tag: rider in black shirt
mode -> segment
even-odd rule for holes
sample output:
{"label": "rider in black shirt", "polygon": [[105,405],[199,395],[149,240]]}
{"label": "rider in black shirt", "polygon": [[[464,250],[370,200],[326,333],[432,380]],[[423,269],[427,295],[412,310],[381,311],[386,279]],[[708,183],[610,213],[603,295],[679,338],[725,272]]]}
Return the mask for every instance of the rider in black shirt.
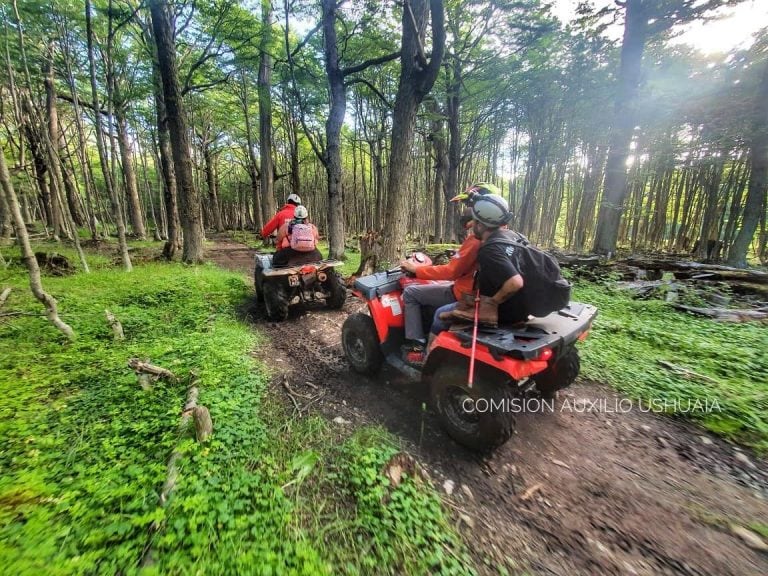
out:
{"label": "rider in black shirt", "polygon": [[[476,237],[483,241],[478,254],[478,278],[480,298],[478,310],[478,323],[495,326],[499,323],[513,323],[527,320],[528,313],[524,304],[525,295],[524,288],[525,284],[515,252],[517,248],[504,243],[492,241],[513,233],[504,229],[511,216],[506,200],[502,196],[490,194],[482,197],[475,202],[472,208],[474,223],[473,231]],[[462,301],[452,313],[453,317],[460,320],[474,321],[474,303]]]}
{"label": "rider in black shirt", "polygon": [[[483,243],[478,253],[478,266],[480,271],[478,279],[481,296],[489,296],[498,306],[498,323],[513,323],[527,320],[528,315],[525,304],[525,285],[516,254],[517,248],[511,245],[491,241],[503,238],[509,231],[496,228],[486,234],[481,232]],[[476,220],[475,229],[477,234],[478,223]]]}

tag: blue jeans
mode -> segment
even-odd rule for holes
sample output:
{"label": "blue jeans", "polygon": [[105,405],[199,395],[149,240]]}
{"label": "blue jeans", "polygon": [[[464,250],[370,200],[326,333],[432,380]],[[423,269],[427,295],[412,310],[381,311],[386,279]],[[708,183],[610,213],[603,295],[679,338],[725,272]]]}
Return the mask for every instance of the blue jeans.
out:
{"label": "blue jeans", "polygon": [[440,314],[453,311],[458,305],[458,302],[452,302],[454,303],[447,304],[438,308],[435,312],[431,328],[431,332],[436,335],[443,331],[449,330],[450,323],[444,321],[439,318]]}

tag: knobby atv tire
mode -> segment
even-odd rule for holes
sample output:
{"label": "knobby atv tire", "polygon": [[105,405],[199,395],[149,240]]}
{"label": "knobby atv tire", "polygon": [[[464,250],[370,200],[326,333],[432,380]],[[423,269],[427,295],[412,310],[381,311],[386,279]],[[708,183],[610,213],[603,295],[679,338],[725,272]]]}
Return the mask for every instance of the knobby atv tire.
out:
{"label": "knobby atv tire", "polygon": [[342,280],[335,271],[332,270],[327,273],[326,287],[330,294],[326,300],[326,304],[328,308],[337,310],[342,308],[346,300],[347,295],[346,286],[344,285]]}
{"label": "knobby atv tire", "polygon": [[263,275],[259,273],[260,268],[257,268],[254,273],[254,281],[255,297],[256,301],[260,303],[264,301],[263,284]]}
{"label": "knobby atv tire", "polygon": [[533,378],[539,391],[543,399],[550,399],[554,398],[556,392],[569,386],[574,382],[580,371],[580,359],[578,351],[573,345],[555,363],[542,373],[538,374]]}
{"label": "knobby atv tire", "polygon": [[378,372],[384,359],[380,346],[376,329],[372,317],[362,313],[355,313],[347,317],[342,328],[342,344],[346,358],[353,370],[361,374],[372,375]]}
{"label": "knobby atv tire", "polygon": [[[512,412],[513,400],[517,397],[514,383],[510,381],[509,376],[487,367],[482,366],[476,367],[473,388],[468,388],[468,364],[464,362],[441,364],[430,377],[431,400],[443,428],[454,440],[475,451],[490,451],[507,442],[515,431],[515,419]],[[478,407],[478,411],[464,410],[474,405]]]}
{"label": "knobby atv tire", "polygon": [[288,311],[289,303],[284,289],[278,284],[274,282],[263,282],[262,287],[267,320],[278,322],[283,321],[288,317]]}

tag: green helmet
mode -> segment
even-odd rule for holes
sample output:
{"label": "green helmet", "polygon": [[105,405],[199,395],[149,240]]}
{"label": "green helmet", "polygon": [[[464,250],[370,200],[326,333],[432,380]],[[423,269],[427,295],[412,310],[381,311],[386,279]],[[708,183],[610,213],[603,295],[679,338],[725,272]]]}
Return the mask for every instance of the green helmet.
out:
{"label": "green helmet", "polygon": [[456,195],[449,201],[454,202],[462,202],[471,206],[479,194],[480,195],[494,194],[500,196],[502,195],[500,190],[494,184],[486,182],[479,182],[471,185],[462,193]]}
{"label": "green helmet", "polygon": [[481,223],[490,228],[497,228],[508,223],[512,216],[507,202],[502,196],[495,194],[487,194],[478,197],[472,206],[472,215],[474,220]]}

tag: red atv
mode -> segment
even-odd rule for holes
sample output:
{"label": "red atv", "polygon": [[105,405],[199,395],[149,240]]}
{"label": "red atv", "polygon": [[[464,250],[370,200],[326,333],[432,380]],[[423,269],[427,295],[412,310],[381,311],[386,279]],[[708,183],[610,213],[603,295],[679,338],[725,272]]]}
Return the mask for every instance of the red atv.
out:
{"label": "red atv", "polygon": [[399,268],[359,278],[354,283],[353,294],[368,303],[369,314],[355,313],[346,318],[342,330],[342,343],[346,358],[356,372],[369,375],[377,373],[385,360],[399,370],[428,384],[432,401],[442,426],[459,443],[476,450],[489,450],[504,444],[514,432],[515,413],[522,412],[532,399],[542,400],[535,405],[541,407],[546,399],[554,398],[555,392],[572,384],[581,369],[576,343],[586,338],[597,312],[594,306],[573,302],[558,312],[517,325],[495,328],[479,328],[476,345],[473,385],[468,386],[468,375],[472,352],[473,326],[455,326],[437,337],[420,372],[403,362],[400,350],[404,341],[403,288],[410,282],[423,282],[406,277]]}

